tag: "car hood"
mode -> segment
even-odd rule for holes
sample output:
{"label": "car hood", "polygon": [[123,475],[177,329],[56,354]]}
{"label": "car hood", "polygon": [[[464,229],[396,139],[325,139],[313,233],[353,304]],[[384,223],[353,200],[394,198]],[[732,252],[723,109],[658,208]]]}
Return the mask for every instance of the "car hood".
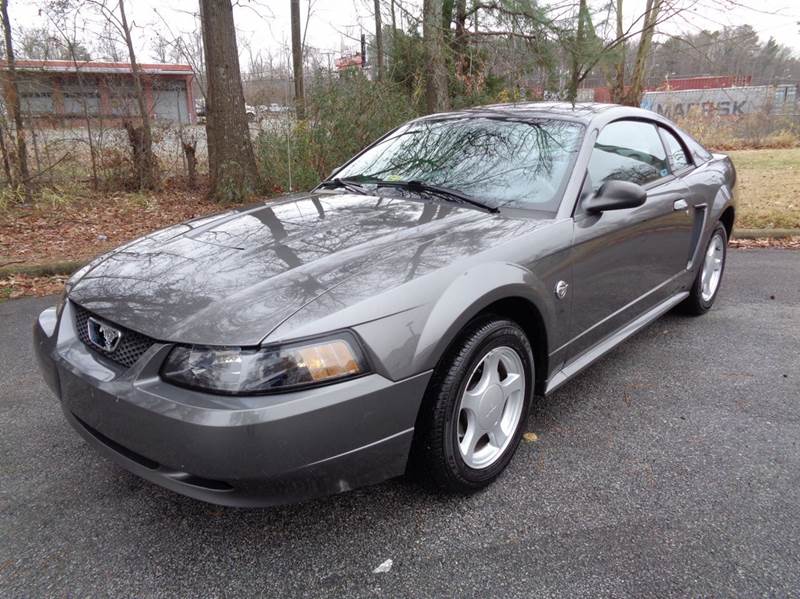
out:
{"label": "car hood", "polygon": [[337,286],[349,291],[337,294],[333,307],[327,301],[325,312],[343,308],[482,251],[537,226],[542,222],[529,216],[512,218],[444,202],[320,192],[178,224],[130,243],[94,261],[75,276],[69,286],[69,298],[89,310],[116,323],[160,340],[207,345],[255,346],[292,315],[307,309]]}

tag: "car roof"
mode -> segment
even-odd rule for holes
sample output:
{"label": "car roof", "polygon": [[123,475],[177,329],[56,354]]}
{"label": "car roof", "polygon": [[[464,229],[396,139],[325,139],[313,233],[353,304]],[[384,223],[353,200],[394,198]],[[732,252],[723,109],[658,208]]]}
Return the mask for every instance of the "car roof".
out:
{"label": "car roof", "polygon": [[609,122],[621,118],[646,118],[663,122],[663,117],[653,112],[639,108],[615,104],[601,103],[538,102],[519,102],[481,106],[452,112],[429,115],[418,120],[434,120],[450,118],[467,117],[499,117],[540,119],[545,118],[558,118],[582,123],[587,125],[595,121]]}

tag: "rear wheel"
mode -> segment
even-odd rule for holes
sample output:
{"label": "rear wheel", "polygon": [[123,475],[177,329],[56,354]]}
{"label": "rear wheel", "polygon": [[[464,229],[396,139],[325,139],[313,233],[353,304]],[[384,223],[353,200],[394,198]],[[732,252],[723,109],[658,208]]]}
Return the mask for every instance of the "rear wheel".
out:
{"label": "rear wheel", "polygon": [[457,492],[470,492],[487,486],[506,468],[518,446],[528,412],[533,387],[534,367],[531,346],[525,334],[517,324],[506,319],[491,318],[471,324],[457,343],[437,368],[428,390],[418,424],[413,457],[418,468],[441,489]]}
{"label": "rear wheel", "polygon": [[718,223],[712,234],[702,258],[703,262],[688,296],[680,305],[683,312],[692,315],[702,315],[710,309],[714,302],[720,287],[725,265],[728,239],[726,229],[722,224]]}

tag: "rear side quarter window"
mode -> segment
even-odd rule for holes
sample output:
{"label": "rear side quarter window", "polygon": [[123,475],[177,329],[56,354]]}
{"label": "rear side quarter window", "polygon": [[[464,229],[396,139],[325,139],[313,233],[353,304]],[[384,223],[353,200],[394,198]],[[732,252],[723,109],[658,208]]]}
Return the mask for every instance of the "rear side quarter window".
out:
{"label": "rear side quarter window", "polygon": [[684,131],[676,128],[676,130],[680,135],[684,141],[693,159],[694,164],[698,166],[707,162],[713,158],[712,154],[708,151],[695,139]]}
{"label": "rear side quarter window", "polygon": [[693,164],[693,160],[682,143],[675,134],[663,127],[658,127],[667,150],[669,164],[672,172],[681,172]]}

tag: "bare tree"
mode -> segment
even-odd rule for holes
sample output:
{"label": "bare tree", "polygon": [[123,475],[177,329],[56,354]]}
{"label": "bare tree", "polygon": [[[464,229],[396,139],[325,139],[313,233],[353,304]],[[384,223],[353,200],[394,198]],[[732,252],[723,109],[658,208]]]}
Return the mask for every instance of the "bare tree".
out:
{"label": "bare tree", "polygon": [[160,32],[156,32],[154,37],[151,40],[150,48],[158,63],[168,63],[168,55],[171,45],[170,41],[164,36]]}
{"label": "bare tree", "polygon": [[425,48],[427,70],[426,75],[426,108],[428,113],[442,112],[448,109],[449,104],[447,71],[444,56],[444,47],[442,27],[442,0],[423,0],[423,33]]}
{"label": "bare tree", "polygon": [[[152,148],[152,131],[150,121],[150,112],[144,93],[140,68],[136,59],[130,27],[126,16],[124,0],[118,0],[119,24],[127,46],[141,121],[141,128],[136,128],[132,123],[126,126],[132,143],[134,154],[134,163],[137,171],[139,187],[143,189],[151,189],[156,187],[158,178],[156,161]],[[137,160],[137,149],[139,155]]]}
{"label": "bare tree", "polygon": [[456,0],[455,13],[455,30],[454,45],[456,56],[456,67],[459,75],[463,75],[464,64],[466,56],[467,33],[466,24],[467,15],[466,0]]}
{"label": "bare tree", "polygon": [[[625,60],[624,43],[620,51],[621,56],[615,62],[613,73],[613,78],[609,87],[612,101],[620,102],[624,94],[625,72]],[[623,0],[615,0],[615,29],[617,39],[622,39],[624,35],[623,14]]]}
{"label": "bare tree", "polygon": [[158,166],[152,147],[152,131],[149,106],[144,91],[141,70],[136,58],[130,24],[127,18],[124,0],[85,0],[85,3],[95,8],[105,20],[105,26],[109,33],[115,31],[124,42],[127,48],[128,57],[133,78],[135,98],[138,110],[138,126],[128,117],[122,121],[127,132],[132,151],[136,183],[139,189],[155,189],[159,182]]}
{"label": "bare tree", "polygon": [[566,48],[570,63],[569,72],[569,81],[566,92],[567,100],[574,103],[577,97],[579,83],[589,72],[583,73],[582,66],[602,51],[602,43],[595,35],[587,0],[579,0],[577,18],[577,25],[574,32],[570,32],[563,36],[562,44]]}
{"label": "bare tree", "polygon": [[648,61],[646,83],[659,83],[672,77],[694,76],[702,73],[738,76],[741,83],[751,82],[755,85],[772,84],[779,81],[792,82],[800,80],[800,57],[796,56],[790,47],[780,44],[772,37],[762,42],[752,26],[747,24],[728,27],[715,31],[686,32],[676,35],[663,34],[667,39],[659,42],[653,41],[652,59]]}
{"label": "bare tree", "polygon": [[[565,19],[551,8],[547,15],[544,32],[553,35],[557,43],[565,50],[569,60],[566,66],[569,76],[567,95],[574,100],[577,88],[595,69],[602,71],[608,78],[612,101],[638,105],[643,90],[646,64],[651,54],[653,36],[658,25],[674,18],[697,4],[698,0],[647,0],[644,11],[633,18],[627,28],[623,26],[623,0],[614,0],[614,4],[608,5],[608,11],[613,6],[616,11],[615,30],[610,34],[596,35],[587,0],[578,0],[577,19]],[[627,50],[636,41],[636,59],[629,83],[625,83]],[[564,20],[577,23],[574,27],[562,25]],[[574,10],[574,6],[567,4],[565,10]]]}
{"label": "bare tree", "polygon": [[72,54],[76,55],[79,60],[86,61],[90,60],[90,53],[83,43],[76,41],[72,50],[65,45],[58,35],[54,35],[48,27],[22,27],[17,33],[17,40],[15,50],[17,55],[22,58],[47,60],[51,59],[72,60]]}
{"label": "bare tree", "polygon": [[17,148],[17,157],[16,164],[18,171],[18,182],[23,186],[26,202],[31,202],[31,181],[28,167],[26,138],[17,83],[16,68],[12,36],[12,31],[8,11],[8,0],[0,0],[0,9],[2,13],[3,29],[7,67],[6,72],[6,98],[7,108],[11,112],[10,116],[13,121]]}
{"label": "bare tree", "polygon": [[384,62],[383,39],[381,9],[380,0],[374,0],[375,37],[377,60],[377,80],[382,80],[384,71]]}
{"label": "bare tree", "polygon": [[296,116],[299,121],[305,119],[305,103],[303,69],[303,53],[301,31],[299,0],[290,0],[291,18],[292,56],[295,94]]}
{"label": "bare tree", "polygon": [[59,45],[63,48],[63,54],[67,60],[71,60],[75,69],[76,77],[80,93],[80,102],[87,134],[90,157],[92,187],[97,190],[98,184],[97,151],[95,145],[95,137],[93,129],[92,117],[97,115],[90,115],[85,84],[82,69],[83,64],[88,58],[85,54],[85,49],[79,40],[79,29],[78,24],[80,15],[78,10],[73,10],[69,4],[56,2],[51,6],[46,16],[57,33]]}
{"label": "bare tree", "polygon": [[622,98],[623,103],[633,106],[639,106],[643,91],[646,61],[650,54],[654,32],[662,6],[662,0],[647,0],[645,10],[643,15],[644,21],[637,48],[635,61],[629,85]]}
{"label": "bare tree", "polygon": [[94,53],[104,58],[113,62],[123,62],[123,58],[122,49],[119,43],[119,33],[113,24],[106,19],[103,24],[102,29],[97,36]]}
{"label": "bare tree", "polygon": [[154,11],[161,21],[172,39],[168,43],[170,47],[169,59],[175,62],[185,62],[192,67],[193,74],[198,85],[201,94],[205,99],[207,90],[206,79],[206,69],[202,35],[202,24],[197,13],[190,13],[197,25],[188,32],[174,32],[169,23],[156,8]]}
{"label": "bare tree", "polygon": [[253,195],[259,187],[258,177],[245,108],[231,0],[200,0],[204,52],[207,69],[207,134],[210,186],[209,196],[216,201],[225,202],[241,201]]}
{"label": "bare tree", "polygon": [[6,180],[9,185],[13,184],[14,177],[12,171],[8,148],[5,141],[6,133],[8,129],[5,116],[5,104],[3,101],[3,109],[0,113],[0,156],[2,159],[3,170]]}

